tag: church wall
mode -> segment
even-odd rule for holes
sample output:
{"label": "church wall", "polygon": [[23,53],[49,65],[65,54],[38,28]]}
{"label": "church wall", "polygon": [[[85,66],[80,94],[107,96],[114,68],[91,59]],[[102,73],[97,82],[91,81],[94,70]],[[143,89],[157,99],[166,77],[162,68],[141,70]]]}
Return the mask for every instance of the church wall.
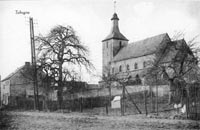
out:
{"label": "church wall", "polygon": [[[82,98],[80,97],[84,98],[95,97],[105,96],[109,96],[109,93],[108,88],[97,88],[99,89],[94,89],[82,92],[78,92],[71,95],[72,96],[74,97],[72,98]],[[156,91],[156,86],[150,86],[134,85],[128,85],[130,86],[126,86],[126,88],[129,93],[129,94],[136,93],[142,93],[140,92],[146,91],[150,92],[150,88],[151,90],[155,95]],[[169,91],[169,86],[167,85],[161,85],[157,86],[158,88],[158,96],[161,97],[167,95],[168,95]],[[111,87],[111,95],[114,96],[121,96],[122,92],[122,88],[118,87]]]}
{"label": "church wall", "polygon": [[[112,62],[111,67],[112,68],[114,68],[114,73],[119,73],[119,68],[121,64],[122,67],[122,71],[120,72],[127,72],[127,65],[129,65],[129,71],[132,71],[144,69],[143,63],[146,62],[146,66],[150,60],[151,61],[154,57],[154,54],[152,54],[150,55],[140,57],[134,58],[129,59],[115,62]],[[137,65],[138,67],[139,68],[135,69],[135,63],[139,64]]]}
{"label": "church wall", "polygon": [[[113,56],[114,56],[118,53],[120,49],[128,44],[128,42],[123,40],[112,40],[113,42]],[[121,41],[121,46],[120,44]]]}
{"label": "church wall", "polygon": [[111,40],[103,42],[102,47],[103,49],[102,53],[103,59],[102,57],[103,64],[102,68],[103,66],[103,73],[105,73],[107,68],[106,68],[109,64],[110,61],[112,57],[112,52],[111,54],[112,50],[112,43],[111,45],[112,41]]}
{"label": "church wall", "polygon": [[108,71],[106,67],[109,67],[109,64],[113,58],[113,54],[119,51],[120,45],[120,41],[122,46],[126,46],[127,45],[127,41],[120,40],[110,39],[112,40],[104,41],[102,46],[103,50],[102,53],[103,57],[102,61],[103,59],[103,73],[108,73],[105,71]]}

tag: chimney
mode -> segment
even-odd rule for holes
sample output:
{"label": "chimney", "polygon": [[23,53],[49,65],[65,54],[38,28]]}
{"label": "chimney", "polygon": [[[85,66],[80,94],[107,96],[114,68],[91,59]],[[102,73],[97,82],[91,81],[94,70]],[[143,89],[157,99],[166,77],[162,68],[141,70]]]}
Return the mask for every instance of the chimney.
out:
{"label": "chimney", "polygon": [[30,62],[25,62],[25,67],[30,67]]}

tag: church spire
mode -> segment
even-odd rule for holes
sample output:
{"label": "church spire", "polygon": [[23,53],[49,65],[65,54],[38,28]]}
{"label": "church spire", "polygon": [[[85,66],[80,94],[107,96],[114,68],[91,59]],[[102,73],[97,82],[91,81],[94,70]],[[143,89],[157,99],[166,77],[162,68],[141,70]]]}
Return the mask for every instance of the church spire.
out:
{"label": "church spire", "polygon": [[112,26],[110,34],[103,40],[102,41],[102,42],[112,39],[121,40],[128,41],[128,39],[122,34],[121,33],[119,29],[118,23],[119,19],[117,14],[116,11],[116,0],[114,0],[114,13],[111,19],[112,23]]}
{"label": "church spire", "polygon": [[114,13],[116,13],[116,0],[114,0]]}
{"label": "church spire", "polygon": [[122,35],[119,29],[118,23],[119,19],[117,15],[117,13],[114,13],[111,19],[112,23],[112,26],[110,34],[102,41],[106,41],[112,39],[123,40],[128,41],[128,40],[124,35],[123,37],[123,33]]}

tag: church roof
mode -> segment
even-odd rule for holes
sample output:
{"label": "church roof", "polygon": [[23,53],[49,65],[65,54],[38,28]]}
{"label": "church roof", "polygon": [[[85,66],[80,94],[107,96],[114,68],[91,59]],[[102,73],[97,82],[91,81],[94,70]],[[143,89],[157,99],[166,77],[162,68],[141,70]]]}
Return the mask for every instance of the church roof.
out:
{"label": "church roof", "polygon": [[119,20],[119,19],[116,13],[114,13],[112,18],[110,19],[113,20]]}
{"label": "church roof", "polygon": [[[113,28],[112,26],[111,31],[109,35],[103,40],[102,41],[102,42],[112,39],[123,40],[128,41],[128,39],[121,33],[119,29],[118,24],[114,25],[113,24]],[[110,19],[113,20],[117,20],[118,22],[119,19],[116,13],[114,13],[112,18]]]}
{"label": "church roof", "polygon": [[122,34],[118,31],[113,30],[103,41],[102,39],[102,42],[112,39],[123,40],[128,41],[128,39]]}
{"label": "church roof", "polygon": [[162,34],[151,37],[147,38],[143,40],[137,41],[129,44],[121,49],[115,57],[114,57],[113,61],[119,61],[128,59],[133,58],[134,58],[147,55],[155,53],[156,50],[163,41],[170,40],[170,39],[167,33]]}

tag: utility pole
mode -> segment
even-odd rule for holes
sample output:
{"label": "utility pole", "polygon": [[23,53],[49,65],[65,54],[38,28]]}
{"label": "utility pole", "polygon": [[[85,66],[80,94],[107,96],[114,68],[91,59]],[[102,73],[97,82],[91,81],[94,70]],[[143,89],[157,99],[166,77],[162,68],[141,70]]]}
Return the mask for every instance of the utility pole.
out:
{"label": "utility pole", "polygon": [[39,105],[38,94],[38,89],[37,74],[37,69],[36,62],[35,47],[34,32],[33,18],[31,17],[29,18],[30,26],[30,32],[31,48],[31,56],[33,68],[33,71],[34,75],[33,73],[34,87],[34,107],[35,111],[37,109],[39,109]]}
{"label": "utility pole", "polygon": [[2,106],[2,100],[1,98],[2,96],[1,97],[2,93],[1,89],[2,91],[1,86],[1,74],[0,77],[0,109]]}

